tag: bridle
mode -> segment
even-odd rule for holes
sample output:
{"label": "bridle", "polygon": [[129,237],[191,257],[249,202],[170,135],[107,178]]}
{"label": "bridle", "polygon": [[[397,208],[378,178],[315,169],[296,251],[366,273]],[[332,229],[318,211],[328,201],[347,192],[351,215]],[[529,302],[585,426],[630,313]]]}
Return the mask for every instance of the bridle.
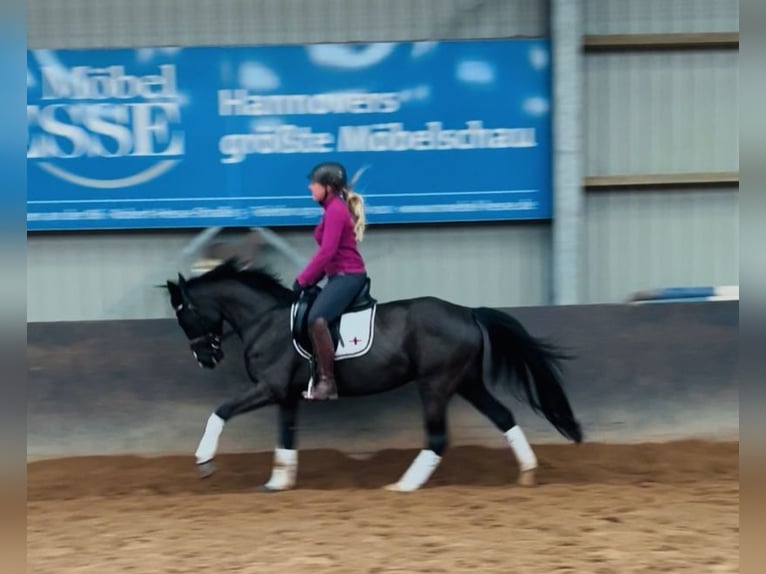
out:
{"label": "bridle", "polygon": [[174,307],[177,319],[189,339],[191,351],[197,362],[203,368],[213,369],[224,357],[222,343],[237,332],[233,327],[225,333],[222,332],[225,319],[221,319],[220,323],[213,322],[205,318],[199,311],[197,307],[191,300],[185,288],[185,281],[181,278],[178,285],[181,293],[181,303]]}
{"label": "bridle", "polygon": [[175,308],[176,316],[182,326],[186,326],[187,335],[189,339],[192,353],[199,365],[204,368],[214,368],[223,358],[222,342],[234,333],[233,329],[225,334],[220,333],[218,326],[204,318],[199,312],[196,307],[188,298],[184,296],[184,301]]}

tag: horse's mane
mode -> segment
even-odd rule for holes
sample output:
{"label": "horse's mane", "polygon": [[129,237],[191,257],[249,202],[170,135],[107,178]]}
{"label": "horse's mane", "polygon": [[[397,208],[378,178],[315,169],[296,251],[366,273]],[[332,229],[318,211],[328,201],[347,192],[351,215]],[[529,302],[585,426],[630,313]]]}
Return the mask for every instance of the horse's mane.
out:
{"label": "horse's mane", "polygon": [[235,280],[257,291],[265,292],[275,297],[279,302],[290,303],[293,299],[293,292],[284,285],[276,274],[264,267],[258,268],[241,268],[234,259],[229,259],[216,267],[188,281],[189,285],[198,284],[206,284],[223,280]]}

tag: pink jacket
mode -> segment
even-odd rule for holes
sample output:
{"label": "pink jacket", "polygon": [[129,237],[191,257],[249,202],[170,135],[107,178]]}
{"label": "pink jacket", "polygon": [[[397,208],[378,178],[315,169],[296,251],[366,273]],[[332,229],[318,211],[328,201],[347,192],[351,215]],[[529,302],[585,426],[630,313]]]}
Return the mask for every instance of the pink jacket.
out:
{"label": "pink jacket", "polygon": [[322,205],[324,213],[321,220],[314,230],[314,238],[319,247],[312,258],[296,279],[302,287],[312,286],[320,281],[325,275],[329,277],[341,273],[361,273],[366,272],[365,264],[358,250],[353,230],[354,222],[346,204],[341,198],[334,194]]}

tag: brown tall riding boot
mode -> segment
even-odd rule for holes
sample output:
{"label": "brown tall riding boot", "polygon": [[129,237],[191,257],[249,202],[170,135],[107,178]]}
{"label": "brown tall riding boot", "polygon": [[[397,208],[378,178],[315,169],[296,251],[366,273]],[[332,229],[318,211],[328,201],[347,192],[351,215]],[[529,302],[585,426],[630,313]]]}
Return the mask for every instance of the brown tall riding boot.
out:
{"label": "brown tall riding boot", "polygon": [[314,355],[317,361],[319,379],[312,390],[312,394],[308,398],[317,400],[338,399],[337,391],[334,373],[335,350],[327,323],[324,319],[317,319],[309,328],[310,335],[314,349]]}

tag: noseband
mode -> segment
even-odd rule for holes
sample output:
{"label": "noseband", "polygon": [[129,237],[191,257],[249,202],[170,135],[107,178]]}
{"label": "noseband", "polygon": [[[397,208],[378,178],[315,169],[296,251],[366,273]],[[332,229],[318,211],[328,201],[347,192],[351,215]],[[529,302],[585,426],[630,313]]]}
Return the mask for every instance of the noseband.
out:
{"label": "noseband", "polygon": [[189,337],[191,350],[195,359],[202,368],[213,369],[223,359],[224,353],[221,346],[224,339],[228,338],[234,331],[222,335],[216,332],[216,327],[204,318],[190,302],[180,304],[175,310],[177,318],[181,321],[182,313],[186,320],[181,323],[192,326],[197,333]]}

